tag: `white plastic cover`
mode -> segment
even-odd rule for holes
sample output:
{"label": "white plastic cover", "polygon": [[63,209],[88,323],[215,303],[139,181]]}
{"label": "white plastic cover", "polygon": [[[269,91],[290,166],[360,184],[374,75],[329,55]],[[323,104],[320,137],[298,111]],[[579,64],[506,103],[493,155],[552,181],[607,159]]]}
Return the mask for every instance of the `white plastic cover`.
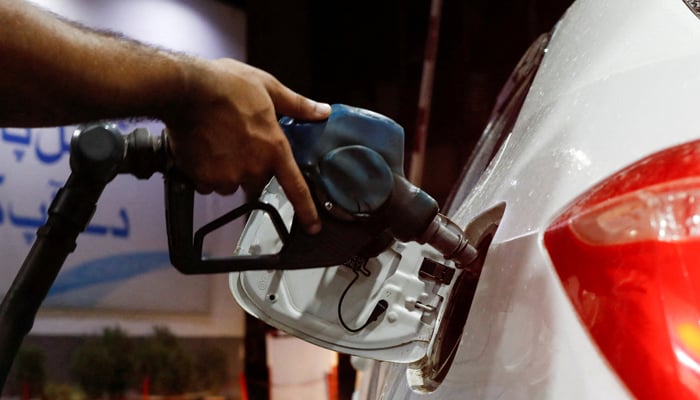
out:
{"label": "white plastic cover", "polygon": [[[249,271],[230,274],[230,287],[238,303],[248,312],[272,326],[328,349],[362,357],[402,363],[416,361],[425,355],[438,321],[438,315],[450,286],[419,277],[419,271],[425,257],[451,267],[451,262],[445,260],[430,247],[417,244],[396,242],[376,258],[368,260],[365,270],[369,275],[360,274],[342,300],[341,314],[346,325],[352,329],[363,326],[379,301],[386,300],[388,308],[377,320],[355,333],[344,328],[339,320],[339,305],[342,296],[357,273],[347,266],[296,270]],[[266,213],[256,211],[251,216],[242,234],[237,251],[237,255],[260,254],[274,254],[283,246]],[[261,196],[261,200],[276,207],[289,229],[294,211],[277,182],[273,179]]]}

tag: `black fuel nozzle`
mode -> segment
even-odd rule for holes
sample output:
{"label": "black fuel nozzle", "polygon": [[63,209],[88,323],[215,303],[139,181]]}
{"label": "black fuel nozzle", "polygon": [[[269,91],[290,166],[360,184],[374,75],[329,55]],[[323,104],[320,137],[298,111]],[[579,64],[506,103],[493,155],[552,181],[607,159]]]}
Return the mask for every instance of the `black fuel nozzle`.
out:
{"label": "black fuel nozzle", "polygon": [[390,201],[388,205],[389,211],[390,230],[397,239],[405,242],[410,241],[415,241],[422,244],[428,244],[437,250],[447,259],[453,260],[459,268],[467,268],[477,257],[477,251],[474,246],[470,244],[463,230],[446,216],[440,213],[437,202],[423,190],[417,187],[402,177],[396,177]]}
{"label": "black fuel nozzle", "polygon": [[[410,183],[403,175],[403,128],[385,116],[369,111],[342,105],[333,105],[333,111],[329,120],[321,123],[298,121],[284,117],[280,122],[291,143],[295,156],[320,204],[322,209],[332,217],[361,224],[377,223],[383,226],[392,237],[404,242],[415,241],[431,245],[448,259],[453,260],[463,269],[476,259],[477,251],[468,241],[465,234],[456,224],[440,213],[437,202],[423,190]],[[386,235],[380,235],[368,246],[373,250],[364,252],[374,255],[383,249],[381,244],[385,243]]]}
{"label": "black fuel nozzle", "polygon": [[468,240],[463,229],[443,214],[437,213],[428,227],[416,240],[418,243],[427,243],[442,253],[445,258],[455,261],[458,268],[467,269],[477,259],[478,254],[476,249]]}
{"label": "black fuel nozzle", "polygon": [[[288,231],[278,211],[269,204],[256,201],[241,206],[202,226],[195,233],[192,220],[194,188],[191,182],[174,167],[165,171],[166,219],[171,263],[181,272],[188,274],[222,273],[249,270],[298,269],[352,264],[355,259],[373,257],[385,250],[395,239],[429,244],[463,268],[475,259],[476,250],[468,242],[459,228],[440,213],[437,202],[424,191],[408,182],[403,174],[404,142],[403,128],[387,117],[364,109],[334,104],[329,119],[322,121],[303,121],[282,117],[280,124],[291,145],[295,160],[306,179],[318,208],[323,227],[320,233],[309,236],[295,217]],[[230,222],[255,210],[267,214],[282,243],[282,249],[276,254],[245,254],[219,258],[207,258],[202,251],[204,239],[210,233]]]}

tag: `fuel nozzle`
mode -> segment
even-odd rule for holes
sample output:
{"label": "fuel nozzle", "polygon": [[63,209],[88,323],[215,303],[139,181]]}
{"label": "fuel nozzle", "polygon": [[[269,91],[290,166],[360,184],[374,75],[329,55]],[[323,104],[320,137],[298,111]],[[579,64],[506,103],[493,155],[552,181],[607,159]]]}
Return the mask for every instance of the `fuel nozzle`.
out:
{"label": "fuel nozzle", "polygon": [[388,205],[388,215],[391,233],[400,241],[415,241],[422,244],[428,244],[437,250],[447,259],[453,260],[458,268],[465,269],[477,258],[477,250],[469,241],[463,230],[446,216],[440,213],[437,202],[423,190],[412,184],[403,177],[395,175],[392,193]]}
{"label": "fuel nozzle", "polygon": [[420,243],[427,243],[442,253],[446,259],[454,260],[459,268],[467,268],[478,256],[476,248],[470,244],[463,230],[456,224],[443,214],[437,213],[426,230],[416,239]]}
{"label": "fuel nozzle", "polygon": [[[386,249],[394,239],[406,242],[413,241],[430,245],[457,264],[457,268],[468,269],[475,259],[477,251],[460,228],[439,212],[438,203],[424,191],[409,182],[403,175],[404,132],[402,127],[385,116],[366,110],[335,104],[328,119],[321,121],[306,121],[285,117],[280,120],[280,126],[288,138],[296,162],[307,181],[322,219],[323,229],[317,235],[307,235],[296,219],[288,229],[278,210],[270,204],[260,201],[249,202],[202,226],[195,232],[193,223],[194,187],[187,177],[173,165],[165,171],[166,217],[171,262],[180,271],[187,274],[215,273],[250,270],[295,269],[350,265],[355,261],[375,257]],[[207,258],[202,251],[205,237],[210,233],[253,210],[267,214],[283,246],[278,252],[270,254],[237,254],[231,257]],[[160,149],[164,144],[135,137],[133,141],[141,149]],[[148,172],[154,168],[143,168],[132,162]]]}
{"label": "fuel nozzle", "polygon": [[[440,214],[437,202],[424,191],[408,181],[403,175],[403,128],[391,119],[370,111],[342,105],[333,105],[329,120],[322,122],[300,121],[285,117],[279,123],[290,141],[296,161],[302,170],[322,210],[322,218],[346,221],[368,229],[358,231],[363,235],[369,237],[376,234],[376,230],[388,231],[392,237],[404,242],[413,241],[429,244],[443,254],[445,258],[455,261],[460,268],[465,268],[476,259],[476,249],[468,241],[463,231],[445,216]],[[386,243],[383,234],[362,253],[371,256]],[[344,242],[354,234],[349,228],[341,233]]]}

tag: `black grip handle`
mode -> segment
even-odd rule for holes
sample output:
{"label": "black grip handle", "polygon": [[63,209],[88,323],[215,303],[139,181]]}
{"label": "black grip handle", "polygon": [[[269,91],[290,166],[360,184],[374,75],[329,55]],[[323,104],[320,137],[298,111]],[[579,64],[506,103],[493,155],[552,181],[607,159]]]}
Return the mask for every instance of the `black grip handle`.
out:
{"label": "black grip handle", "polygon": [[[277,264],[279,259],[279,254],[252,256],[238,256],[225,258],[209,259],[203,258],[202,247],[206,234],[225,224],[254,210],[259,203],[250,203],[237,208],[204,226],[197,234],[193,236],[194,187],[190,180],[179,170],[171,169],[165,176],[165,193],[166,225],[168,233],[168,244],[171,263],[177,270],[185,274],[201,274],[220,273],[244,270],[264,269]],[[285,230],[280,235],[284,243],[287,235]],[[262,206],[263,211],[270,211]],[[276,214],[277,219],[281,218]]]}
{"label": "black grip handle", "polygon": [[[295,269],[334,266],[347,263],[356,256],[369,257],[377,255],[395,238],[406,241],[420,237],[438,212],[437,202],[403,177],[403,128],[387,117],[366,110],[335,104],[327,121],[300,121],[285,117],[280,120],[280,124],[290,142],[296,161],[306,178],[317,205],[323,226],[321,232],[315,235],[307,235],[295,218],[288,233],[277,209],[260,202],[246,204],[218,218],[194,233],[193,224],[194,188],[187,178],[175,168],[166,172],[166,218],[171,261],[175,268],[186,274],[213,273],[260,269]],[[236,218],[242,217],[252,210],[260,210],[268,214],[284,244],[278,254],[248,255],[211,259],[203,258],[202,243],[206,235]]]}
{"label": "black grip handle", "polygon": [[[251,270],[282,269],[298,269],[322,267],[344,264],[362,252],[385,230],[385,224],[379,221],[360,224],[350,221],[343,221],[324,213],[322,215],[323,230],[317,235],[308,235],[295,218],[289,233],[277,209],[267,203],[253,202],[245,204],[208,223],[195,232],[193,225],[194,185],[180,170],[172,169],[165,174],[166,222],[168,234],[168,243],[171,263],[179,271],[185,274],[202,274],[221,273]],[[275,254],[253,255],[240,255],[228,257],[207,259],[203,256],[202,247],[206,235],[234,220],[246,215],[253,210],[260,210],[268,214],[283,244],[282,250]]]}

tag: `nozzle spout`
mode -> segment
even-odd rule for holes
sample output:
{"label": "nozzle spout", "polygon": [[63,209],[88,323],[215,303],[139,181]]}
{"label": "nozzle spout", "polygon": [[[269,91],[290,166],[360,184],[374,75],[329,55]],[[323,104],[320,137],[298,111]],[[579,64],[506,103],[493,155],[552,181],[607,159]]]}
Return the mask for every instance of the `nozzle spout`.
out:
{"label": "nozzle spout", "polygon": [[456,262],[458,268],[467,268],[477,257],[477,250],[469,242],[463,230],[451,220],[438,212],[433,219],[426,230],[417,240],[420,243],[427,243],[442,253],[446,259],[450,259]]}

